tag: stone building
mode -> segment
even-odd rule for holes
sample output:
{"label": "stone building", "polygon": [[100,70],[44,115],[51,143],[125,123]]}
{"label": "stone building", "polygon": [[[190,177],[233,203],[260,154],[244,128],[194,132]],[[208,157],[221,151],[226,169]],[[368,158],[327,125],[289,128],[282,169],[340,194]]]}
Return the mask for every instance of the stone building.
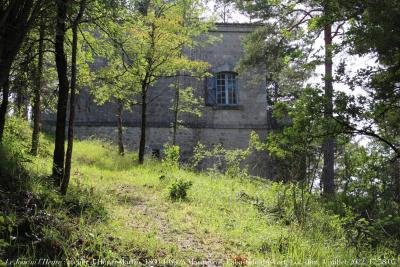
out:
{"label": "stone building", "polygon": [[[189,83],[203,99],[203,105],[201,106],[202,116],[186,115],[183,119],[185,127],[177,131],[177,143],[181,148],[183,157],[189,157],[195,145],[200,142],[210,147],[217,144],[222,144],[226,149],[247,148],[250,132],[254,130],[261,136],[265,136],[268,129],[268,121],[265,84],[253,78],[257,75],[256,70],[249,70],[243,73],[236,73],[236,66],[243,52],[241,39],[256,28],[252,24],[227,24],[216,24],[216,29],[210,30],[210,34],[219,36],[220,41],[198,50],[192,51],[190,57],[209,62],[211,66],[210,71],[215,77],[202,80],[187,77],[184,83]],[[82,91],[78,98],[76,114],[75,133],[78,138],[87,138],[92,137],[116,141],[117,137],[117,106],[109,103],[102,106],[95,105],[87,91]],[[172,128],[173,114],[171,110],[171,103],[175,92],[169,88],[170,80],[161,80],[150,91],[149,99],[154,99],[148,106],[147,139],[147,153],[159,150],[172,138]],[[135,106],[131,112],[124,112],[123,118],[125,130],[124,135],[124,144],[131,149],[138,149],[140,137],[140,106]],[[251,174],[265,176],[270,176],[267,164],[266,155],[253,155],[249,161]],[[55,116],[48,114],[44,118],[44,124],[48,127],[54,126]]]}

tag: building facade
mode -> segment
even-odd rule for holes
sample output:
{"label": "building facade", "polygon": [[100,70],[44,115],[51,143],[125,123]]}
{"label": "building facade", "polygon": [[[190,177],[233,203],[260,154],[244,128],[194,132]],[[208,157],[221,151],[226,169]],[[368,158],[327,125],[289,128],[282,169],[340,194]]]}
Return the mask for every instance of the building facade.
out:
{"label": "building facade", "polygon": [[[268,118],[265,83],[255,77],[264,75],[256,70],[250,69],[244,72],[238,73],[236,67],[243,53],[242,41],[244,37],[255,29],[255,25],[245,24],[217,24],[215,29],[210,30],[210,34],[219,37],[219,41],[205,47],[190,52],[190,58],[206,61],[211,65],[210,71],[214,76],[200,80],[188,77],[184,78],[184,83],[190,85],[195,89],[195,93],[203,100],[200,109],[203,114],[199,117],[193,115],[183,114],[182,118],[184,126],[178,130],[176,140],[181,149],[183,158],[188,158],[192,154],[194,146],[199,142],[209,147],[221,143],[226,149],[247,148],[251,131],[256,131],[261,137],[265,136],[268,130]],[[169,86],[173,80],[164,79],[158,82],[154,87],[149,90],[151,103],[148,104],[146,139],[146,152],[150,153],[162,149],[163,145],[172,139],[172,130],[173,114],[171,107],[175,92]],[[88,138],[92,137],[114,141],[117,141],[117,105],[108,103],[100,107],[95,103],[87,91],[83,90],[80,94],[77,102],[75,132],[77,138]],[[124,144],[130,149],[137,149],[140,141],[140,125],[141,121],[140,106],[135,106],[132,110],[123,113],[124,137]],[[267,162],[267,155],[263,154],[250,156],[248,161],[251,174],[267,177],[272,175]],[[45,114],[43,122],[47,129],[55,127],[55,114]]]}

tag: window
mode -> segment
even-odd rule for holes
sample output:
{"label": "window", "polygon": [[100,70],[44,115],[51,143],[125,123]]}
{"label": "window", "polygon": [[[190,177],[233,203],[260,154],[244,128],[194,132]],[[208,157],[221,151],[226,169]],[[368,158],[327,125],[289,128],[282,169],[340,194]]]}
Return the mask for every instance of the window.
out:
{"label": "window", "polygon": [[232,72],[222,72],[215,74],[215,76],[207,79],[207,87],[206,104],[211,105],[238,105],[238,94],[236,74]]}

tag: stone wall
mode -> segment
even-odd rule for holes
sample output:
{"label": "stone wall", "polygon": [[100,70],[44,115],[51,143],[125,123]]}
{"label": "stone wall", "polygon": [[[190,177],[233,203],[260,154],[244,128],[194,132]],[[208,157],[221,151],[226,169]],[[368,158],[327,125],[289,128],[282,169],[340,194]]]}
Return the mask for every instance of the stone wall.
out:
{"label": "stone wall", "polygon": [[[202,116],[198,117],[191,115],[183,116],[186,128],[178,130],[177,142],[181,146],[183,157],[188,157],[196,144],[200,142],[208,146],[222,144],[226,149],[247,148],[250,133],[253,129],[265,137],[267,129],[267,117],[265,85],[261,82],[254,79],[258,70],[250,70],[246,73],[238,73],[237,77],[239,96],[239,105],[234,107],[208,106],[201,106]],[[218,24],[216,30],[211,30],[210,34],[220,37],[220,41],[201,49],[190,52],[190,57],[209,62],[211,66],[210,72],[235,71],[238,62],[242,54],[242,39],[247,34],[255,29],[253,25],[237,24]],[[117,136],[116,127],[116,105],[108,103],[102,106],[95,105],[88,91],[84,90],[80,93],[77,103],[76,126],[75,131],[77,138],[87,138],[92,137],[115,141]],[[173,115],[170,109],[174,91],[168,87],[172,80],[163,79],[150,89],[149,99],[154,99],[148,106],[147,151],[160,148],[172,138],[171,126]],[[125,129],[124,137],[126,146],[130,149],[138,149],[140,134],[140,107],[136,106],[129,112],[124,112],[123,118]],[[267,162],[267,155],[257,155],[252,161],[253,168],[252,173],[263,176],[271,176]],[[202,98],[205,94],[205,81],[186,77],[184,82],[196,88],[196,94]],[[45,114],[44,123],[47,129],[53,128],[55,121],[55,114]]]}

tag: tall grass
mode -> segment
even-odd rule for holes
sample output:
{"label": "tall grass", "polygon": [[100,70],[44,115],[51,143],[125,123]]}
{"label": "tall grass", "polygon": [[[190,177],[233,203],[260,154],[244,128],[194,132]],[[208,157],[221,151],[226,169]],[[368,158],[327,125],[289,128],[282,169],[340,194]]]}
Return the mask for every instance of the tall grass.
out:
{"label": "tall grass", "polygon": [[[319,266],[330,266],[333,262],[338,266],[347,266],[356,259],[394,258],[393,253],[382,247],[373,249],[353,247],[348,243],[344,220],[324,209],[317,197],[311,194],[304,221],[297,220],[296,207],[293,203],[292,192],[299,189],[282,184],[269,182],[255,177],[234,178],[215,173],[198,173],[173,167],[166,168],[166,164],[150,159],[143,165],[136,165],[136,153],[128,153],[124,156],[119,155],[116,146],[100,141],[76,141],[73,159],[71,186],[66,197],[61,197],[50,184],[52,140],[42,135],[40,157],[32,158],[21,148],[21,156],[9,146],[3,146],[0,156],[6,159],[0,166],[2,170],[19,165],[27,175],[25,192],[29,191],[37,207],[35,211],[21,213],[12,209],[2,209],[0,226],[8,229],[1,237],[1,259],[25,257],[35,259],[42,257],[65,260],[72,265],[86,265],[92,260],[132,260],[146,264],[157,261],[163,265],[168,263],[185,266],[201,262],[230,266],[245,264],[259,266],[296,264],[300,266],[309,263]],[[179,201],[171,201],[169,189],[178,178],[192,183],[187,198]],[[27,146],[28,132],[25,137],[15,138],[15,133],[10,133],[8,140],[15,142],[13,146]],[[31,227],[29,245],[24,246],[26,239],[17,231],[25,223]],[[19,176],[16,167],[10,176]],[[30,129],[25,124],[23,132]]]}

